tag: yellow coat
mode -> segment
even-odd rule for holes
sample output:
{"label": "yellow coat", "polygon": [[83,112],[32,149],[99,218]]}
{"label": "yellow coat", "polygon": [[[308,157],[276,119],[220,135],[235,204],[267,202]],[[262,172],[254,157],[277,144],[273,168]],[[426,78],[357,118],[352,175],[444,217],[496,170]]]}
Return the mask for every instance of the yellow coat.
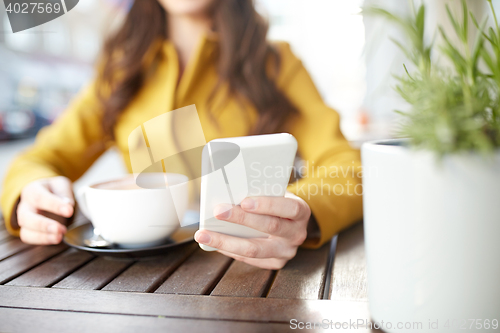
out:
{"label": "yellow coat", "polygon": [[[301,118],[290,125],[290,132],[298,140],[298,150],[307,167],[307,176],[289,186],[288,190],[303,198],[309,205],[320,227],[321,238],[306,241],[305,247],[318,247],[340,231],[362,217],[362,206],[359,152],[351,148],[339,130],[339,116],[335,111],[325,105],[305,68],[286,43],[277,43],[281,57],[281,68],[276,84],[299,110]],[[230,99],[215,115],[218,126],[216,126],[207,111],[205,103],[218,79],[214,62],[210,56],[217,41],[204,36],[193,58],[188,64],[178,83],[179,68],[177,54],[172,43],[166,40],[162,46],[162,60],[143,88],[121,115],[115,127],[115,145],[121,153],[127,168],[131,172],[128,144],[128,137],[132,130],[149,120],[168,111],[192,104],[196,105],[207,142],[216,138],[243,136],[248,134],[257,117],[256,109],[248,104],[244,111],[235,99]],[[84,89],[55,123],[40,131],[33,146],[14,160],[5,178],[1,202],[1,206],[8,231],[15,235],[20,234],[10,223],[13,210],[25,185],[37,179],[62,175],[75,182],[111,144],[106,142],[100,125],[102,113],[93,86]]]}

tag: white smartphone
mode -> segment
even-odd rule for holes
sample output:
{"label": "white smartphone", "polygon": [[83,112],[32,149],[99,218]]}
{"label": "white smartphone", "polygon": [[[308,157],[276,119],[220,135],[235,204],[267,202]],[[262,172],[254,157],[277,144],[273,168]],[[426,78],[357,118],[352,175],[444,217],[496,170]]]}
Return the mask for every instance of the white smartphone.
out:
{"label": "white smartphone", "polygon": [[[268,237],[269,235],[260,231],[244,226],[216,219],[213,213],[216,205],[223,204],[239,205],[244,198],[251,196],[284,196],[290,178],[297,149],[297,140],[290,134],[289,133],[274,134],[218,139],[211,141],[205,145],[202,155],[202,170],[200,208],[200,223],[199,228],[244,238]],[[201,248],[207,251],[214,251],[214,248],[201,244]]]}

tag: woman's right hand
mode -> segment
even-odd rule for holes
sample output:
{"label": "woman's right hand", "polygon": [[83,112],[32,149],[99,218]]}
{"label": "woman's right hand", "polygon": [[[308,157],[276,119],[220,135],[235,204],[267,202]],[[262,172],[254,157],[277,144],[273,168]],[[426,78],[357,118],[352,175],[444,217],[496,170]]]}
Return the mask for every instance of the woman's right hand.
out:
{"label": "woman's right hand", "polygon": [[67,230],[63,223],[73,215],[75,202],[72,190],[71,182],[67,177],[55,177],[42,179],[31,182],[23,188],[19,204],[17,208],[17,222],[20,228],[20,237],[23,242],[31,244],[38,244],[43,245],[60,243],[64,234]]}

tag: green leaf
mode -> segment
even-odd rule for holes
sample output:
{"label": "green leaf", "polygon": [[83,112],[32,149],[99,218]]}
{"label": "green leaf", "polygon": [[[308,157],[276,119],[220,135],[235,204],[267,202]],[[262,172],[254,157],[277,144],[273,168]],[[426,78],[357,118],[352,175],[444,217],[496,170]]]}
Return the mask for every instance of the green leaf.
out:
{"label": "green leaf", "polygon": [[467,7],[467,5],[466,0],[462,0],[463,18],[463,28],[462,32],[463,36],[463,41],[467,41],[468,39],[468,22],[469,14],[468,16],[469,11]]}
{"label": "green leaf", "polygon": [[489,36],[492,41],[492,42],[494,45],[498,45],[498,40],[495,32],[492,27],[489,27],[488,32],[489,32]]}
{"label": "green leaf", "polygon": [[462,35],[461,33],[461,29],[458,23],[451,12],[450,8],[448,4],[446,4],[446,10],[448,17],[450,21],[451,22],[456,34],[460,37]]}
{"label": "green leaf", "polygon": [[[478,62],[481,51],[483,48],[484,38],[483,34],[479,33],[476,37],[476,38],[472,51],[472,58],[471,65],[473,66],[474,70],[477,70]],[[482,31],[485,27],[487,23],[487,20],[484,20],[481,27],[478,31]]]}
{"label": "green leaf", "polygon": [[415,81],[410,74],[405,64],[403,64],[403,66],[405,70],[406,73],[411,80]]}
{"label": "green leaf", "polygon": [[[476,28],[480,31],[484,38],[486,38],[491,44],[492,42],[492,41],[485,32],[484,29],[485,28],[484,26],[480,27],[473,13],[471,11],[470,16],[472,21]],[[487,18],[483,21],[487,23]]]}
{"label": "green leaf", "polygon": [[420,6],[416,17],[416,25],[418,36],[418,37],[422,39],[424,38],[425,26],[425,6]]}
{"label": "green leaf", "polygon": [[443,38],[445,45],[441,47],[442,52],[444,52],[452,62],[455,67],[459,73],[465,73],[467,66],[467,62],[460,52],[451,42],[447,36],[443,28],[439,26],[439,30]]}

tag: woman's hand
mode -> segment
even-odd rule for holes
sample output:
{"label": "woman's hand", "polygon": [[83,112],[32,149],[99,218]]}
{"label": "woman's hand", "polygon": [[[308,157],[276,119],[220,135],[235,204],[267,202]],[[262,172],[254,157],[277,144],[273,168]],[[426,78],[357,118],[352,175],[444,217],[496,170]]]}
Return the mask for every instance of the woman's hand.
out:
{"label": "woman's hand", "polygon": [[56,220],[64,221],[73,215],[75,203],[72,190],[71,181],[65,177],[55,177],[37,180],[30,183],[23,188],[19,204],[17,208],[17,222],[20,228],[20,237],[23,242],[31,244],[57,244],[61,242],[63,234],[66,232],[66,227]]}
{"label": "woman's hand", "polygon": [[215,208],[214,214],[217,219],[247,226],[271,235],[267,238],[258,238],[246,239],[222,234],[206,230],[200,230],[195,233],[195,240],[199,243],[216,248],[219,252],[240,261],[259,267],[267,269],[281,269],[287,261],[294,257],[298,248],[305,240],[307,236],[307,226],[312,212],[305,201],[288,192],[284,197],[250,197],[243,200],[241,206],[231,207],[231,205],[220,205]]}

